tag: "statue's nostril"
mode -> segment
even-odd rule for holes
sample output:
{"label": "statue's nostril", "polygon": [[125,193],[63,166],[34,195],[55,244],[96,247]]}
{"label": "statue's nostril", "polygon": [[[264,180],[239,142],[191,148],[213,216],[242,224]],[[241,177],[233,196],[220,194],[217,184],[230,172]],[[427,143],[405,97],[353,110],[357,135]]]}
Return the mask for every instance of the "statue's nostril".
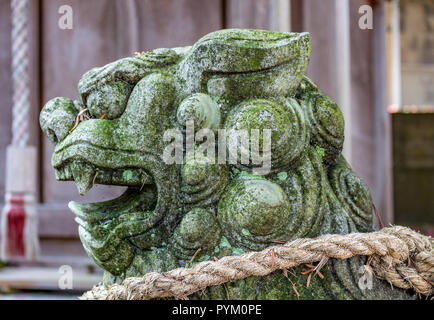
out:
{"label": "statue's nostril", "polygon": [[49,140],[55,144],[64,139],[69,133],[69,132],[74,125],[76,117],[80,108],[80,103],[64,97],[59,97],[51,100],[45,105],[40,114],[40,122],[41,128]]}
{"label": "statue's nostril", "polygon": [[56,136],[55,132],[51,129],[47,129],[47,130],[46,134],[49,140],[56,144],[57,144],[58,140],[59,141]]}

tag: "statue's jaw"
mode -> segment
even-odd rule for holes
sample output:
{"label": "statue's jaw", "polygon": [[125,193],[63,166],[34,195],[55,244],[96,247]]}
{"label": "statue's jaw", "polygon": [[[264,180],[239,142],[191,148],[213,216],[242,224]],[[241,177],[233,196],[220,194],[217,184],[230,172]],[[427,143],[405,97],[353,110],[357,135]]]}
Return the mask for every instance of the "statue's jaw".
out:
{"label": "statue's jaw", "polygon": [[141,190],[134,188],[129,188],[120,197],[107,201],[96,203],[87,203],[69,202],[69,209],[76,215],[76,221],[79,226],[79,232],[80,238],[87,253],[98,265],[112,273],[118,275],[123,272],[130,264],[134,256],[137,252],[131,245],[132,242],[138,248],[145,251],[161,242],[161,238],[156,236],[152,237],[152,229],[155,223],[155,208],[157,201],[157,192],[155,186],[146,186]]}
{"label": "statue's jaw", "polygon": [[87,253],[97,264],[114,275],[119,275],[126,270],[137,253],[149,251],[153,247],[160,247],[166,241],[179,212],[178,194],[179,184],[175,165],[168,165],[161,159],[162,154],[156,147],[152,148],[148,145],[159,143],[158,137],[150,138],[146,134],[148,128],[140,123],[121,119],[117,120],[93,119],[83,121],[61,141],[57,143],[52,158],[52,163],[58,180],[74,180],[80,193],[84,194],[95,184],[103,184],[129,186],[128,190],[120,197],[107,202],[83,204],[72,202],[68,205],[76,216],[80,238]]}

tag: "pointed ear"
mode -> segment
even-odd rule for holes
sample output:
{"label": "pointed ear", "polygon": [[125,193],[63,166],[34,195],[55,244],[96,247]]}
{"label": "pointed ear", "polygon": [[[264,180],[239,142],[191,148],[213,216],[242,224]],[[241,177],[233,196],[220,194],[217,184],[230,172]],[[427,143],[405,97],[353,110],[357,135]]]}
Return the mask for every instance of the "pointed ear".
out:
{"label": "pointed ear", "polygon": [[[94,91],[99,89],[104,84],[119,81],[126,83],[132,86],[136,84],[147,75],[159,69],[167,67],[177,62],[179,58],[179,54],[175,50],[162,48],[148,52],[136,53],[134,56],[120,59],[101,67],[94,68],[85,73],[80,80],[78,86],[78,90],[84,103],[86,104],[88,96]],[[183,47],[176,50],[182,52]]]}
{"label": "pointed ear", "polygon": [[293,60],[302,64],[304,73],[310,56],[310,35],[307,33],[282,33],[269,31],[250,29],[228,29],[214,32],[207,35],[198,41],[193,47],[188,55],[180,64],[177,71],[178,77],[184,80],[190,93],[204,91],[206,79],[207,75],[217,74],[221,75],[253,72],[265,70],[284,64]]}
{"label": "pointed ear", "polygon": [[39,119],[41,129],[50,141],[55,144],[63,140],[68,135],[76,120],[77,115],[80,111],[81,103],[65,97],[58,97],[53,99],[52,99],[46,103],[41,111]]}

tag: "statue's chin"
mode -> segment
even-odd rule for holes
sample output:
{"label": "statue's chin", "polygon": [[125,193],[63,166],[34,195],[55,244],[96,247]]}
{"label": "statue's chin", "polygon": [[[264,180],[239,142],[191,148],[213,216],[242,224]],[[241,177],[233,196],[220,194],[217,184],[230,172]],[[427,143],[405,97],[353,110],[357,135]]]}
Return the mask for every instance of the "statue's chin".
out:
{"label": "statue's chin", "polygon": [[[126,269],[129,265],[135,254],[137,249],[143,250],[147,250],[162,240],[157,237],[153,237],[150,231],[155,223],[155,209],[157,201],[157,189],[155,185],[145,185],[142,189],[130,187],[119,197],[111,200],[97,203],[79,203],[73,201],[69,203],[69,207],[76,216],[76,221],[79,226],[79,235],[85,249],[90,257],[100,266],[104,269],[116,275]],[[130,245],[134,243],[135,249]]]}

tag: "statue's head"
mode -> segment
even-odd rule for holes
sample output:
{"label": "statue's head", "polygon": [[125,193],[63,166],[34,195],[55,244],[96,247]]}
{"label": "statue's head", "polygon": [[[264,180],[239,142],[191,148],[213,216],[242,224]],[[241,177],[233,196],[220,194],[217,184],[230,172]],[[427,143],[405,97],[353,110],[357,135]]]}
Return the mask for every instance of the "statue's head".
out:
{"label": "statue's head", "polygon": [[[118,198],[105,202],[84,204],[72,202],[68,206],[76,214],[81,240],[90,257],[107,272],[105,282],[111,282],[126,276],[137,276],[153,270],[164,271],[191,263],[264,248],[273,244],[274,239],[287,240],[329,233],[343,233],[372,230],[371,196],[365,184],[350,168],[341,155],[344,137],[344,121],[338,106],[304,75],[310,57],[310,36],[306,33],[284,33],[245,29],[220,30],[206,35],[191,47],[160,49],[119,60],[100,68],[95,68],[84,74],[78,85],[81,101],[59,98],[51,99],[41,111],[40,122],[42,130],[55,145],[52,162],[58,180],[74,180],[80,193],[84,194],[95,184],[128,186],[127,191]],[[254,291],[257,297],[280,293],[264,282],[263,289]],[[251,284],[255,288],[261,284],[256,278]],[[250,283],[245,282],[247,293]]]}

